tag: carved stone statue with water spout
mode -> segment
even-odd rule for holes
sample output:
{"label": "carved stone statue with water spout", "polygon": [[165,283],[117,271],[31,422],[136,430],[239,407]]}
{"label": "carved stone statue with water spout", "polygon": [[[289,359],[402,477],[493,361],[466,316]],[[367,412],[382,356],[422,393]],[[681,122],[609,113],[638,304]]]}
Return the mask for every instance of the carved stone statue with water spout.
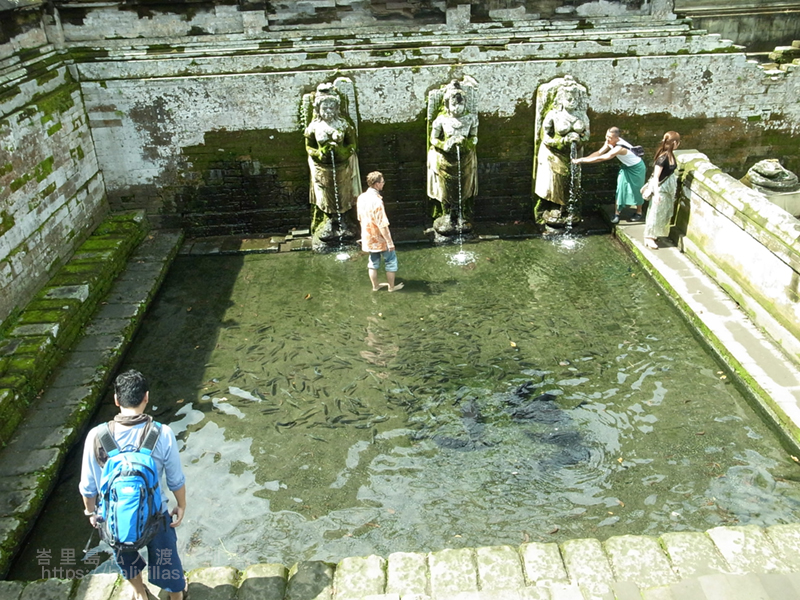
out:
{"label": "carved stone statue with water spout", "polygon": [[471,223],[473,200],[478,191],[476,146],[478,141],[477,82],[467,75],[461,80],[454,80],[438,89],[432,90],[428,95],[428,113],[427,195],[434,201],[433,215],[434,219],[433,227],[436,243],[454,241],[460,236],[468,235],[472,229]]}
{"label": "carved stone statue with water spout", "polygon": [[333,250],[344,244],[352,243],[357,236],[358,228],[355,213],[355,201],[361,190],[360,173],[357,152],[357,111],[353,81],[342,77],[331,83],[323,83],[317,86],[316,91],[303,96],[301,114],[304,128],[305,144],[310,172],[310,189],[309,198],[312,209],[311,228],[313,249],[320,251]]}
{"label": "carved stone statue with water spout", "polygon": [[537,91],[534,170],[534,193],[537,199],[535,214],[537,222],[553,225],[562,225],[575,222],[579,218],[575,209],[576,195],[580,187],[580,172],[578,167],[571,164],[571,158],[583,156],[583,145],[589,138],[589,121],[587,113],[588,97],[586,88],[578,83],[569,75],[542,85]]}

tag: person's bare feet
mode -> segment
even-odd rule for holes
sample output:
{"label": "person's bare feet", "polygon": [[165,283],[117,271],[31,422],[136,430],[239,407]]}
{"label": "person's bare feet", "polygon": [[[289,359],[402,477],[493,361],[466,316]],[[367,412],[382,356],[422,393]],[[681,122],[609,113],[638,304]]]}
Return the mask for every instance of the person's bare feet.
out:
{"label": "person's bare feet", "polygon": [[649,238],[645,238],[645,246],[649,249],[653,250],[657,250],[659,248],[657,243],[655,239]]}
{"label": "person's bare feet", "polygon": [[377,288],[373,288],[372,291],[374,292],[379,291],[382,287],[386,287],[389,288],[389,284],[387,283],[379,283]]}
{"label": "person's bare feet", "polygon": [[396,284],[395,283],[394,287],[389,287],[388,291],[391,292],[397,291],[403,288],[405,284],[401,282]]}

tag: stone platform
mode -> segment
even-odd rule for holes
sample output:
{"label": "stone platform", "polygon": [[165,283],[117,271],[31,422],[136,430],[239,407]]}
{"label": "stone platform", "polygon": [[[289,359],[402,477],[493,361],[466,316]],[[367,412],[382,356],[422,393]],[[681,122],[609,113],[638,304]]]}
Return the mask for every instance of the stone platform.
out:
{"label": "stone platform", "polygon": [[[562,543],[527,543],[518,547],[502,546],[443,550],[429,553],[394,553],[385,558],[377,556],[346,558],[336,565],[313,561],[296,564],[290,569],[278,564],[257,564],[240,571],[232,567],[205,567],[189,573],[188,600],[795,600],[800,599],[800,525],[777,525],[764,529],[753,526],[715,528],[705,532],[674,532],[657,537],[641,536],[617,536],[602,542],[595,539],[570,540]],[[114,574],[88,576],[80,580],[46,579],[29,583],[0,581],[0,600],[129,600],[131,588]]]}

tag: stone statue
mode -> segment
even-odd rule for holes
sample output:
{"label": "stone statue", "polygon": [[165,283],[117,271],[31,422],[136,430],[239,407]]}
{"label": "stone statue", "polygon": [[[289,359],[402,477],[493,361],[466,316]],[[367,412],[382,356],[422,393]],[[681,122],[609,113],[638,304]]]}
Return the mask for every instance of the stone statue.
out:
{"label": "stone statue", "polygon": [[468,75],[461,80],[454,80],[442,87],[428,93],[428,122],[427,195],[435,201],[433,227],[437,242],[451,241],[456,236],[471,232],[472,201],[478,192],[476,147],[478,139],[477,82]]}
{"label": "stone statue", "polygon": [[333,82],[319,84],[315,92],[304,95],[301,110],[310,175],[310,188],[309,199],[312,206],[312,246],[317,250],[335,249],[343,243],[353,242],[358,232],[355,210],[356,199],[361,192],[360,173],[357,152],[357,110],[353,83],[349,78],[340,77]]}
{"label": "stone statue", "polygon": [[777,159],[767,159],[758,162],[750,168],[745,176],[741,181],[750,187],[767,194],[794,192],[800,190],[800,185],[797,175],[783,167]]}
{"label": "stone statue", "polygon": [[534,170],[534,194],[538,198],[535,213],[537,221],[553,225],[574,221],[576,217],[570,214],[569,205],[573,184],[577,190],[580,186],[579,175],[571,173],[571,157],[582,157],[584,143],[588,141],[590,132],[587,111],[588,99],[587,90],[570,76],[555,79],[539,87],[537,92]]}

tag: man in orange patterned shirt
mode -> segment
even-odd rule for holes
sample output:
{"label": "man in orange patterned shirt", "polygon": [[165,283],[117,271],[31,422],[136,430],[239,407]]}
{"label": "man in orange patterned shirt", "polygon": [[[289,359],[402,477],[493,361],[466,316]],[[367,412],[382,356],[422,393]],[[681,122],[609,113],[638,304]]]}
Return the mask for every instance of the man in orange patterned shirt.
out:
{"label": "man in orange patterned shirt", "polygon": [[[384,186],[384,178],[380,172],[376,171],[368,174],[366,180],[368,189],[357,198],[357,212],[361,227],[361,234],[362,250],[369,253],[368,269],[373,291],[377,291],[382,287],[387,287],[390,293],[403,288],[403,283],[395,283],[395,275],[398,268],[398,263],[394,245],[389,228],[389,222],[385,212],[384,204],[380,193]],[[378,283],[378,270],[380,266],[381,258],[383,258],[388,283]]]}

